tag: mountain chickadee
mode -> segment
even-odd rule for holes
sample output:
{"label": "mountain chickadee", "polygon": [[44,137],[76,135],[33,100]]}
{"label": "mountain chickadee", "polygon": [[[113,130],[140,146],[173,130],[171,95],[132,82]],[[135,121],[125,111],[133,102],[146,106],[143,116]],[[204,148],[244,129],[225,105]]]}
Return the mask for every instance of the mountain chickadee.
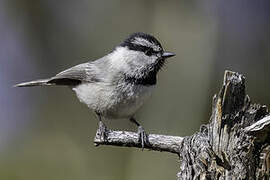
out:
{"label": "mountain chickadee", "polygon": [[164,51],[159,41],[151,35],[139,32],[140,33],[133,33],[119,45],[110,53],[102,58],[77,65],[59,73],[53,77],[45,79],[21,83],[14,86],[18,87],[62,85],[71,87],[76,94],[80,102],[84,103],[97,114],[99,121],[103,118],[113,119],[126,118],[138,126],[139,141],[143,148],[146,141],[146,135],[143,129],[138,122],[134,119],[134,115],[138,109],[142,106],[144,102],[151,94],[156,84],[158,72],[164,64],[166,59],[176,55],[173,53]]}

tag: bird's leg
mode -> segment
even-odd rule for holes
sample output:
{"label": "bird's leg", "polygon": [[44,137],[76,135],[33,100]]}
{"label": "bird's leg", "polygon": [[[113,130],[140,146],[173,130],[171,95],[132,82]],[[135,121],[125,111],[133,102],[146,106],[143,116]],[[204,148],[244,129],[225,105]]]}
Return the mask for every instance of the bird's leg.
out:
{"label": "bird's leg", "polygon": [[143,128],[135,119],[134,117],[131,117],[129,120],[133,123],[137,125],[138,129],[138,135],[139,139],[137,140],[141,143],[142,149],[142,150],[144,149],[144,145],[147,144],[147,136],[144,129]]}
{"label": "bird's leg", "polygon": [[96,113],[97,117],[99,121],[98,134],[99,132],[100,137],[104,140],[106,140],[107,136],[107,129],[106,125],[102,122],[102,117],[100,113]]}

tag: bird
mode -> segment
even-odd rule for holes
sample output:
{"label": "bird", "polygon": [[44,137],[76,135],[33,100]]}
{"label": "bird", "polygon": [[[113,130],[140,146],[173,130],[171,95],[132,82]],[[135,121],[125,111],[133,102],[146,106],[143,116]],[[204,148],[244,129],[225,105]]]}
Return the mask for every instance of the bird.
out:
{"label": "bird", "polygon": [[50,78],[37,80],[16,84],[15,87],[49,86],[66,86],[71,88],[78,97],[79,101],[87,105],[90,110],[96,114],[100,123],[104,119],[128,119],[138,127],[138,141],[143,149],[146,143],[146,134],[142,126],[135,118],[135,114],[138,110],[150,96],[157,84],[157,75],[164,65],[168,58],[175,56],[175,53],[166,51],[163,48],[160,42],[152,35],[141,32],[137,32],[131,34],[118,45],[109,53],[101,58],[74,66],[63,71]]}

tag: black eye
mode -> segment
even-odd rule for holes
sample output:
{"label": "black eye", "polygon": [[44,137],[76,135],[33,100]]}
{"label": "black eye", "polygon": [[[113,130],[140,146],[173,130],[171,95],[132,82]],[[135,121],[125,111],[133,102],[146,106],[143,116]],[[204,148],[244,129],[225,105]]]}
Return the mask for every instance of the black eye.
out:
{"label": "black eye", "polygon": [[145,53],[147,56],[151,56],[151,55],[155,54],[155,53],[152,48],[148,48],[145,52]]}

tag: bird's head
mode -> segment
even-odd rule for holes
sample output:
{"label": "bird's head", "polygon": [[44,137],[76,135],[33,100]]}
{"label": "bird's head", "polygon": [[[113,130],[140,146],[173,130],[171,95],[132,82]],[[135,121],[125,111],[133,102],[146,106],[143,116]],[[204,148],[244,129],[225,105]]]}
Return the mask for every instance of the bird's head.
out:
{"label": "bird's head", "polygon": [[132,34],[127,38],[119,45],[115,49],[111,54],[112,59],[114,65],[118,67],[122,71],[128,75],[133,76],[139,76],[137,77],[148,75],[149,73],[156,74],[160,70],[164,63],[167,58],[175,56],[175,54],[171,52],[166,52],[163,48],[160,43],[156,38],[151,35],[140,32]]}

